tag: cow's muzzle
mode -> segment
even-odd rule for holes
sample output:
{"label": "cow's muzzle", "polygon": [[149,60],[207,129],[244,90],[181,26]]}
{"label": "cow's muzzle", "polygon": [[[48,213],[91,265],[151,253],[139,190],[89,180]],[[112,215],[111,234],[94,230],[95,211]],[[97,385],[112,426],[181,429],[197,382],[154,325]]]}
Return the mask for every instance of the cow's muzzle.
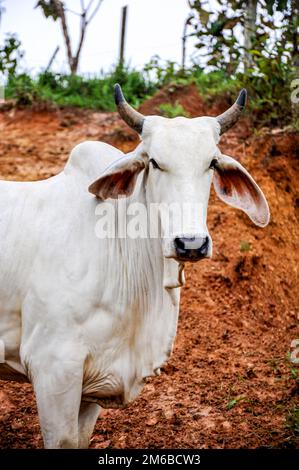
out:
{"label": "cow's muzzle", "polygon": [[204,258],[208,257],[210,252],[210,240],[208,236],[203,237],[178,237],[174,239],[174,243],[177,257],[179,260],[188,261],[197,261]]}

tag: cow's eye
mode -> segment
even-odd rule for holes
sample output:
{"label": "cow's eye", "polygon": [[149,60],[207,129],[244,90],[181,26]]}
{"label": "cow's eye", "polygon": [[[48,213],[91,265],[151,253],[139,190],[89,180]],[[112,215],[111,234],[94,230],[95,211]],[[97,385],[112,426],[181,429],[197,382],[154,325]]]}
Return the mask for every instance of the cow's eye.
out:
{"label": "cow's eye", "polygon": [[211,169],[215,169],[215,168],[217,164],[217,159],[214,158],[211,162],[210,165],[209,169],[210,168]]}
{"label": "cow's eye", "polygon": [[151,162],[154,168],[158,169],[162,170],[161,169],[158,164],[155,160],[151,158],[150,161],[149,159],[150,164]]}

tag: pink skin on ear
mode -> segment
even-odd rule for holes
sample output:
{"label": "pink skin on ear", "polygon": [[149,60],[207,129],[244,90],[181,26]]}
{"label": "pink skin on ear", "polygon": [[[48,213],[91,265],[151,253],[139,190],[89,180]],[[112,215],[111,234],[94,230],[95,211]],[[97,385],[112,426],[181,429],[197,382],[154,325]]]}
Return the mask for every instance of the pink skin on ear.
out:
{"label": "pink skin on ear", "polygon": [[97,197],[102,200],[105,200],[109,198],[116,199],[120,196],[130,196],[133,192],[138,175],[145,166],[143,159],[136,159],[128,157],[129,158],[123,158],[113,166],[103,175],[97,180],[89,186],[88,190]]}
{"label": "pink skin on ear", "polygon": [[104,200],[108,198],[116,199],[120,196],[128,196],[132,194],[137,176],[137,174],[127,170],[126,171],[107,176],[100,179],[96,181],[89,187],[89,191],[101,199]]}
{"label": "pink skin on ear", "polygon": [[268,204],[263,193],[257,184],[251,176],[240,163],[225,155],[221,155],[217,160],[215,167],[213,182],[215,190],[220,199],[234,207],[243,210],[254,223],[260,227],[264,227],[269,223],[270,215]]}

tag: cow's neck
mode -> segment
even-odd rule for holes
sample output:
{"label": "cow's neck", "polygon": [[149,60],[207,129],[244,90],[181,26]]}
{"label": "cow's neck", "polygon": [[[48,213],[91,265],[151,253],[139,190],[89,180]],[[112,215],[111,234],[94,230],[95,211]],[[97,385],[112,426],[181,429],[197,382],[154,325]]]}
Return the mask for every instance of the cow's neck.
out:
{"label": "cow's neck", "polygon": [[[123,263],[123,273],[126,273],[123,282],[128,283],[128,291],[133,293],[134,299],[139,299],[139,308],[147,310],[145,302],[157,308],[162,308],[159,304],[163,297],[162,292],[169,294],[173,303],[177,303],[177,294],[174,289],[180,287],[184,284],[184,277],[183,266],[178,264],[175,260],[169,259],[165,259],[162,252],[162,241],[160,237],[152,238],[148,237],[144,238],[137,238],[133,239],[128,236],[117,240]],[[139,178],[134,192],[132,196],[126,200],[127,207],[131,204],[137,203],[146,208],[148,215],[150,203],[146,189],[146,173],[143,171]],[[149,226],[143,228],[149,232]],[[124,205],[124,201],[116,203]],[[144,223],[148,223],[148,218]]]}
{"label": "cow's neck", "polygon": [[[138,311],[146,312],[150,309],[157,308],[161,308],[158,305],[161,299],[161,292],[163,289],[163,262],[161,244],[160,240],[147,237],[143,238],[133,238],[129,236],[120,237],[118,232],[118,236],[115,240],[115,251],[118,255],[121,268],[118,283],[120,288],[118,293],[125,292],[125,296],[129,296],[129,304],[134,305]],[[146,207],[146,201],[144,192],[142,189],[142,184],[138,184],[138,186],[131,197],[125,200],[117,201],[116,205],[118,213],[118,231],[120,226],[127,228],[127,224],[131,217],[126,216],[126,209],[131,204],[138,203]],[[121,204],[121,210],[118,209]]]}

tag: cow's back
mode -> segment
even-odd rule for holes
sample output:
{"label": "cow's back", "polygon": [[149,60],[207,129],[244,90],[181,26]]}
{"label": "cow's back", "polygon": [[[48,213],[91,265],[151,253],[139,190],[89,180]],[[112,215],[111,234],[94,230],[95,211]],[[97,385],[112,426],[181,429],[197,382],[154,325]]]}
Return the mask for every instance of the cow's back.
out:
{"label": "cow's back", "polygon": [[103,173],[106,168],[124,155],[121,151],[110,145],[102,142],[91,141],[87,141],[77,145],[72,151],[64,170],[66,175],[77,175],[82,178],[82,181],[87,180],[91,183]]}
{"label": "cow's back", "polygon": [[63,172],[46,180],[31,182],[0,181],[0,295],[2,300],[7,294],[11,295],[11,289],[15,292],[26,288],[25,284],[30,279],[29,272],[36,258],[43,248],[50,250],[50,246],[44,244],[60,242],[57,233],[65,223],[66,217],[69,221],[69,226],[76,222],[77,216],[76,211],[80,209],[81,203],[85,204],[94,198],[88,191],[88,187],[105,169],[109,165],[122,156],[122,152],[107,144],[96,142],[85,142],[76,146],[72,152]]}

